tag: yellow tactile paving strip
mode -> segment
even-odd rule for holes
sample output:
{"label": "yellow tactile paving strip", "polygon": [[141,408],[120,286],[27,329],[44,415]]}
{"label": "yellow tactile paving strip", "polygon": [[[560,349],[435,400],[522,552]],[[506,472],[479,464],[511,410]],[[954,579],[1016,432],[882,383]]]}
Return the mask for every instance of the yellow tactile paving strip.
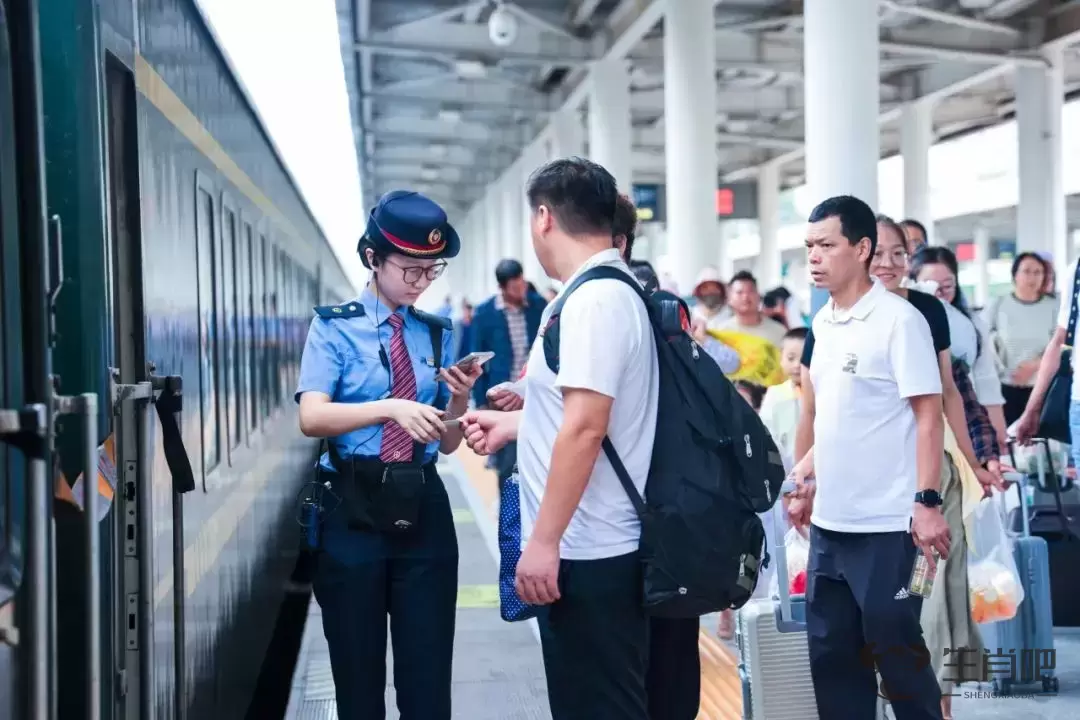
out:
{"label": "yellow tactile paving strip", "polygon": [[[699,636],[699,647],[701,658],[701,704],[698,720],[742,720],[742,691],[737,669],[737,661],[730,649],[724,646],[704,629]],[[455,454],[467,473],[469,482],[482,500],[493,520],[497,519],[497,501],[498,497],[497,480],[494,472],[485,468],[485,459],[464,447]]]}

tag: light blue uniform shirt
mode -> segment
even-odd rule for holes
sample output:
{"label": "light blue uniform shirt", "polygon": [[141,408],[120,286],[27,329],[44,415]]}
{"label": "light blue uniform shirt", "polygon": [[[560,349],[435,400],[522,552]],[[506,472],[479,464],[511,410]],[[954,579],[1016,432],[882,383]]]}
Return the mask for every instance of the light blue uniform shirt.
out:
{"label": "light blue uniform shirt", "polygon": [[[364,308],[363,316],[325,319],[317,314],[312,320],[303,353],[295,399],[297,403],[304,392],[315,391],[327,394],[334,403],[361,403],[390,398],[391,374],[380,357],[380,342],[389,363],[393,329],[388,321],[391,311],[366,288],[358,299],[342,306],[345,310],[355,304]],[[397,311],[406,319],[402,330],[416,380],[418,401],[445,410],[450,398],[449,387],[436,378],[430,326],[403,307]],[[381,447],[383,425],[372,425],[329,440],[341,458],[357,456],[377,457]],[[453,332],[442,330],[442,367],[452,364]],[[439,442],[426,446],[424,460],[430,461],[437,455]],[[332,470],[328,455],[324,454],[320,462],[325,469]]]}

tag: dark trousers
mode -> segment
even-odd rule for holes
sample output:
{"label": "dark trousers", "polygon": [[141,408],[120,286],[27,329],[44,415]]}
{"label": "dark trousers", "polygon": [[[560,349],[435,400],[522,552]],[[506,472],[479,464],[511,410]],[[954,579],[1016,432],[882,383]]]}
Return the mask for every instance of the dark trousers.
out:
{"label": "dark trousers", "polygon": [[921,598],[906,592],[917,551],[908,532],[854,534],[829,531],[812,526],[806,598],[807,628],[811,669],[819,717],[831,720],[864,720],[875,717],[878,694],[875,665],[882,678],[882,694],[888,696],[897,720],[941,720],[941,692],[934,673],[920,624]]}
{"label": "dark trousers", "polygon": [[1007,426],[1017,421],[1023,413],[1030,398],[1033,388],[1029,387],[1016,386],[1005,384],[1001,384],[1002,396],[1005,401],[1004,410],[1005,421]]}
{"label": "dark trousers", "polygon": [[701,670],[698,641],[700,622],[698,618],[678,619],[651,617],[649,621],[649,655],[646,682],[649,720],[695,720],[699,714]]}
{"label": "dark trousers", "polygon": [[324,634],[328,642],[339,717],[343,720],[383,720],[385,714],[387,619],[389,615],[397,705],[402,720],[451,720],[452,663],[458,578],[458,549],[451,511],[445,488],[432,470],[415,535],[398,538],[380,533],[348,529],[345,513],[332,513],[327,519],[313,587],[321,612]]}
{"label": "dark trousers", "polygon": [[550,708],[553,720],[648,720],[646,683],[649,643],[649,622],[643,610],[640,561],[637,552],[617,557],[584,561],[562,560],[559,572],[560,599],[539,617]]}

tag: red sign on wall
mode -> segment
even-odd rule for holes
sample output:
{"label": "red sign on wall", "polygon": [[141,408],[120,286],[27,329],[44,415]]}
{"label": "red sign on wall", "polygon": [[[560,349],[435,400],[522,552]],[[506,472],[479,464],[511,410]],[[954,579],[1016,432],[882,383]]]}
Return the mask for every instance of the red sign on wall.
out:
{"label": "red sign on wall", "polygon": [[715,195],[716,201],[716,212],[718,216],[729,216],[733,214],[734,210],[734,193],[732,189],[728,188],[722,188],[717,190]]}

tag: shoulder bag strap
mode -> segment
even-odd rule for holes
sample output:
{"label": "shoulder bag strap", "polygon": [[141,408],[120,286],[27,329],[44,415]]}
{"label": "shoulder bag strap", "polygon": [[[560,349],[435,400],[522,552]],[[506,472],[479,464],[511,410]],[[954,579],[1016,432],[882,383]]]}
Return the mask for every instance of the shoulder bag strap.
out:
{"label": "shoulder bag strap", "polygon": [[1078,260],[1072,281],[1070,302],[1071,306],[1065,341],[1064,345],[1068,348],[1072,348],[1074,343],[1078,316],[1078,295],[1080,295],[1080,260]]}

